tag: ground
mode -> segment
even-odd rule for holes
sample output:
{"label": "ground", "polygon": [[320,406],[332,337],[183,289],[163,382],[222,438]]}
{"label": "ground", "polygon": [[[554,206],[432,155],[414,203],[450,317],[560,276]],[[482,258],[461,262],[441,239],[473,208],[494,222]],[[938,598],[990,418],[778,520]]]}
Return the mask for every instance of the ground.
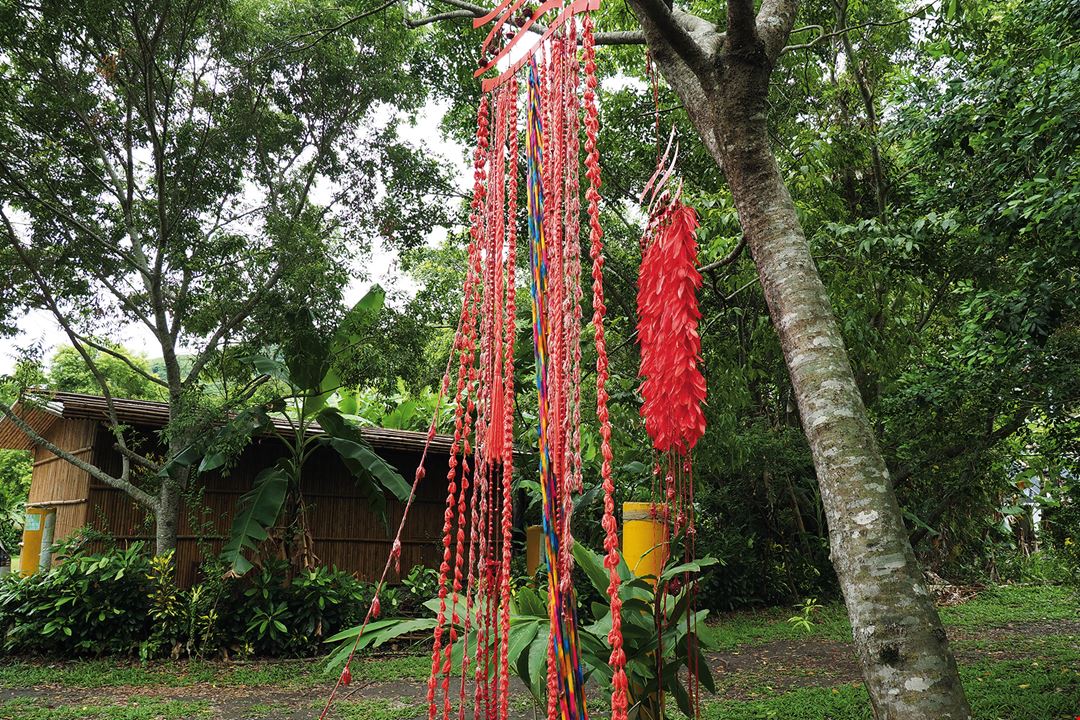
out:
{"label": "ground", "polygon": [[[163,719],[296,720],[317,718],[332,685],[318,660],[239,663],[183,662],[145,664],[94,660],[60,663],[21,661],[0,665],[0,720],[154,720]],[[1005,587],[988,590],[963,605],[941,609],[977,720],[1071,720],[1080,715],[1080,607],[1070,591],[1052,587]],[[790,720],[871,720],[841,607],[828,606],[815,613],[809,631],[786,621],[795,611],[774,610],[757,614],[740,613],[720,618],[714,627],[717,649],[709,658],[717,681],[717,695],[704,699],[701,715],[708,720],[755,720],[762,717]],[[429,661],[424,655],[405,655],[368,658],[353,669],[354,682],[335,704],[331,717],[341,720],[410,720],[427,716],[424,698]],[[535,716],[527,691],[519,687],[512,714],[524,720]]]}

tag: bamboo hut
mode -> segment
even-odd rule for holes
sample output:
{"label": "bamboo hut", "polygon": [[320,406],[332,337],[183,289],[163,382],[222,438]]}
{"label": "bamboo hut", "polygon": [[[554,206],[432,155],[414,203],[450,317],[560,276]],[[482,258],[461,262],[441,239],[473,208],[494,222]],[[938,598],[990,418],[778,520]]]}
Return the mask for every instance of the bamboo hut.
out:
{"label": "bamboo hut", "polygon": [[[48,516],[53,543],[86,526],[109,534],[121,545],[142,540],[152,545],[153,523],[147,512],[123,491],[98,481],[72,464],[33,443],[8,417],[0,421],[0,448],[29,450],[34,458],[27,510]],[[301,489],[309,509],[309,526],[319,562],[352,572],[362,579],[376,579],[384,566],[392,541],[383,522],[366,506],[351,475],[334,452],[320,448],[305,466]],[[204,473],[182,509],[176,555],[179,582],[186,587],[196,581],[201,556],[218,552],[226,539],[238,498],[249,489],[256,474],[284,454],[284,445],[271,434],[254,438],[227,472]],[[31,406],[20,403],[12,409],[37,432],[60,448],[109,473],[119,473],[120,457],[107,426],[107,402],[100,396],[53,391],[45,402]],[[402,535],[402,572],[417,564],[438,567],[451,437],[437,435],[428,451],[426,479],[421,484]],[[377,428],[362,428],[362,434],[380,455],[411,482],[424,447],[427,433]],[[118,399],[113,402],[120,421],[148,443],[155,443],[170,417],[167,403]],[[389,526],[396,529],[404,507],[391,497],[388,503]]]}

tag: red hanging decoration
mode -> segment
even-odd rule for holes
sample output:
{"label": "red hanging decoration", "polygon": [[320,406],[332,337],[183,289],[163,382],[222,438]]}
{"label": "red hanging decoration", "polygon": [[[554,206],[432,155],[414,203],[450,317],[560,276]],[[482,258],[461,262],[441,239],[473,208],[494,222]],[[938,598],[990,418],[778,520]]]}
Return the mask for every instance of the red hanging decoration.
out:
{"label": "red hanging decoration", "polygon": [[701,347],[698,324],[701,317],[696,295],[703,281],[697,269],[697,245],[695,237],[698,221],[694,209],[676,201],[658,220],[646,248],[640,271],[638,295],[638,335],[641,348],[642,405],[641,413],[655,448],[662,453],[672,450],[685,456],[705,431],[705,420],[702,408],[706,395],[705,381],[700,369]]}
{"label": "red hanging decoration", "polygon": [[[495,21],[483,44],[480,75],[499,66],[502,73],[485,79],[478,113],[467,266],[460,317],[439,398],[452,394],[453,429],[443,523],[437,611],[427,692],[428,720],[466,720],[468,682],[473,682],[471,702],[473,719],[504,720],[509,716],[509,667],[513,494],[513,437],[516,321],[520,106],[526,109],[528,216],[534,346],[539,407],[537,427],[541,460],[550,624],[548,651],[548,720],[587,720],[574,591],[571,525],[575,496],[583,490],[581,448],[581,372],[584,292],[582,288],[580,130],[585,129],[586,202],[597,379],[597,415],[601,440],[604,544],[611,618],[612,720],[626,720],[628,686],[622,637],[618,539],[612,471],[611,429],[606,386],[609,376],[604,331],[603,244],[600,220],[600,174],[595,43],[591,14],[599,0],[545,0],[522,26],[514,20],[524,0],[503,0],[475,26]],[[379,592],[391,567],[401,565],[401,531],[412,502],[410,497],[375,595],[353,647],[354,652],[369,622],[380,614]],[[519,103],[518,69],[530,66],[529,103]],[[351,654],[321,717],[326,715],[339,687],[350,682]],[[525,36],[533,45],[507,64],[511,50]],[[526,32],[534,22],[544,22],[540,35]],[[416,471],[413,493],[425,474],[422,465]],[[427,437],[429,445],[437,427],[434,418]],[[452,675],[460,685],[452,692]]]}

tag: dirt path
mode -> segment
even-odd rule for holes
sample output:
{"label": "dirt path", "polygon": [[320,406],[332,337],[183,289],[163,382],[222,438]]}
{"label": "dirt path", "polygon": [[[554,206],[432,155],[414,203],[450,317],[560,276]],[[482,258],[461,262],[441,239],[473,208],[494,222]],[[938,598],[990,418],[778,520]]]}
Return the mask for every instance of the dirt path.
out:
{"label": "dirt path", "polygon": [[[13,699],[31,699],[37,708],[66,708],[107,704],[128,707],[151,700],[202,703],[206,712],[201,716],[221,720],[310,720],[317,717],[332,685],[317,681],[304,689],[282,689],[266,686],[218,686],[202,682],[182,687],[113,687],[89,689],[67,688],[56,685],[40,685],[28,688],[0,690],[0,706]],[[809,638],[799,641],[781,640],[710,655],[709,662],[716,681],[718,698],[747,700],[807,686],[832,686],[859,682],[859,670],[851,644],[820,638]],[[402,720],[425,716],[426,681],[409,680],[352,685],[339,695],[341,711],[333,717],[353,719]],[[1080,635],[1080,621],[1054,622],[1016,623],[975,631],[952,628],[949,635],[957,644],[958,661],[969,662],[985,658],[1002,659],[1024,656],[1023,644],[1011,649],[1008,640],[1030,640],[1049,635]],[[525,720],[534,717],[527,690],[515,679],[511,716]],[[0,720],[18,720],[20,716],[0,709]],[[972,641],[996,642],[988,651],[985,643],[972,648]]]}

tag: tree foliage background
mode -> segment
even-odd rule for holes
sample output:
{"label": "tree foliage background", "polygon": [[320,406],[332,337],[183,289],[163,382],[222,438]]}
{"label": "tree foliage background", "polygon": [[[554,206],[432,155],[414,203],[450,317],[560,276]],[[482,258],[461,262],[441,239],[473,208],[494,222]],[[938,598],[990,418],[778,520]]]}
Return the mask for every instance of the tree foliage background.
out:
{"label": "tree foliage background", "polygon": [[[770,96],[772,140],[849,347],[856,375],[921,556],[936,571],[953,578],[1010,574],[1038,542],[1060,550],[1073,537],[1080,473],[1080,313],[1077,309],[1080,229],[1080,9],[1067,0],[1019,0],[913,5],[886,0],[804,2],[797,31],[775,74]],[[634,318],[640,227],[637,198],[672,124],[676,130],[686,196],[701,214],[703,358],[709,389],[708,432],[696,451],[701,551],[720,558],[702,595],[724,606],[779,602],[828,592],[835,588],[818,488],[783,359],[752,264],[740,249],[740,230],[730,194],[712,160],[704,154],[676,97],[658,82],[659,133],[652,84],[642,47],[603,49],[601,107],[612,404],[620,500],[645,499],[652,490],[652,465],[640,420]],[[400,271],[416,289],[393,298],[379,321],[380,343],[341,361],[342,382],[359,389],[371,421],[421,429],[448,355],[463,280],[466,206],[444,163],[399,143],[393,131],[381,126],[359,142],[355,130],[341,136],[319,169],[342,194],[331,205],[305,205],[294,228],[272,207],[258,225],[168,245],[166,257],[196,261],[197,296],[175,308],[193,336],[209,333],[231,297],[276,262],[283,278],[243,325],[237,343],[273,349],[295,333],[286,310],[306,306],[329,327],[342,313],[350,257],[374,240],[397,252]],[[392,107],[408,119],[433,99],[447,107],[442,130],[468,147],[473,140],[477,92],[470,76],[479,42],[465,22],[405,30],[398,5],[365,17],[376,6],[313,2],[291,7],[224,3],[216,10],[235,20],[216,40],[235,62],[224,91],[190,96],[193,118],[216,107],[224,122],[200,165],[194,129],[173,135],[177,174],[167,186],[195,198],[170,220],[182,235],[223,198],[244,196],[247,182],[272,184],[262,144],[242,161],[235,146],[267,136],[283,150],[332,121],[347,103]],[[10,204],[22,208],[39,196],[67,202],[33,216],[33,242],[66,302],[90,308],[87,323],[105,317],[88,279],[60,272],[78,258],[108,277],[107,256],[64,223],[60,213],[86,209],[107,237],[122,234],[123,203],[102,202],[92,143],[60,134],[59,123],[124,124],[116,108],[7,72],[7,115],[33,129],[45,121],[25,116],[27,106],[50,106],[48,133],[30,136],[0,129],[8,154],[1,180],[33,176],[37,191]],[[351,31],[373,44],[356,59],[368,79],[362,91],[327,80],[317,94],[301,84],[314,54],[348,54],[349,35],[319,32],[352,16]],[[527,448],[533,439],[525,288],[520,288],[518,441]],[[27,266],[3,248],[14,284],[0,290],[8,327],[28,285]],[[200,393],[215,393],[249,373],[221,350]],[[631,28],[633,20],[621,3],[603,5],[600,29]],[[584,448],[596,484],[597,440],[587,412]],[[58,355],[48,377],[58,387],[79,377]],[[526,460],[522,461],[523,521],[535,520]],[[1024,534],[1036,508],[1054,532],[1036,539]],[[595,523],[583,519],[576,536],[597,546]],[[259,91],[274,99],[257,114],[243,110]],[[698,1],[693,12],[723,21],[712,3]],[[424,242],[434,226],[448,228],[444,244]],[[107,53],[83,73],[98,84]],[[150,197],[136,212],[151,216],[161,202]],[[245,260],[234,267],[218,267],[237,252]],[[599,512],[588,495],[580,513]],[[583,406],[593,401],[588,374]],[[277,185],[295,191],[298,178]]]}

